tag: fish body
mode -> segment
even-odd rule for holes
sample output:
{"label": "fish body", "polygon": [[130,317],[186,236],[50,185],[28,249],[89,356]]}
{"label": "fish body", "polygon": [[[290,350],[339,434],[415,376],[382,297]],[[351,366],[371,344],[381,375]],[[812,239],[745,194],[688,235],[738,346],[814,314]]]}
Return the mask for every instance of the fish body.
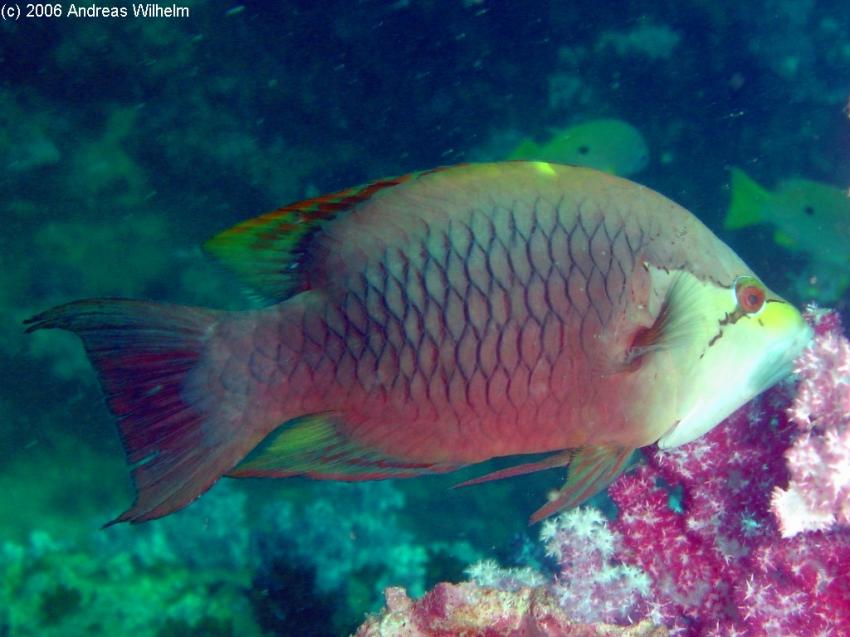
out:
{"label": "fish body", "polygon": [[223,475],[361,480],[444,472],[500,456],[552,452],[547,459],[493,474],[492,478],[571,464],[568,480],[558,497],[538,511],[535,520],[580,502],[608,484],[624,468],[634,449],[654,443],[672,447],[696,438],[786,373],[811,334],[797,311],[763,285],[736,254],[687,211],[647,188],[594,170],[536,162],[509,162],[451,167],[383,181],[292,205],[240,224],[214,237],[205,247],[273,303],[264,309],[232,313],[124,300],[78,301],[33,317],[30,328],[59,327],[78,333],[99,373],[110,408],[118,419],[137,490],[136,503],[115,521],[144,521],[185,506]]}
{"label": "fish body", "polygon": [[511,154],[509,159],[533,160],[568,164],[594,168],[622,176],[634,175],[645,168],[649,159],[649,152],[647,144],[639,130],[627,122],[616,119],[597,119],[554,131],[546,141],[539,143],[531,139],[524,139]]}

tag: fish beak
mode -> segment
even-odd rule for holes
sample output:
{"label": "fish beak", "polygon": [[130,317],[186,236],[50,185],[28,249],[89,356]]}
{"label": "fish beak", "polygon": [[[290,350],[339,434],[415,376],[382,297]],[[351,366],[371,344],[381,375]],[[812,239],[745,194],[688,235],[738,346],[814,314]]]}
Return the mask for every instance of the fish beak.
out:
{"label": "fish beak", "polygon": [[694,440],[718,424],[741,406],[792,373],[794,361],[811,341],[813,332],[798,310],[786,301],[770,293],[762,311],[756,314],[742,316],[734,321],[724,323],[722,317],[728,316],[729,305],[711,303],[722,327],[719,334],[706,349],[701,352],[694,365],[684,374],[676,392],[678,404],[675,425],[659,439],[658,446],[663,449],[675,447]]}
{"label": "fish beak", "polygon": [[751,389],[757,395],[790,375],[793,370],[794,362],[804,349],[811,344],[814,334],[813,330],[794,307],[786,302],[780,300],[781,306],[776,308],[774,330],[787,334],[787,338],[777,338],[776,342],[764,351],[764,362],[751,380]]}

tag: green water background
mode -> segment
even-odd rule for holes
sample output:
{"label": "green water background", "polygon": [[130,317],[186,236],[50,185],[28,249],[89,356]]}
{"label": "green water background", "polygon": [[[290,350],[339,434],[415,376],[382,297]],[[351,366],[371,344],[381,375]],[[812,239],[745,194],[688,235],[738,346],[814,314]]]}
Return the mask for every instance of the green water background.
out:
{"label": "green water background", "polygon": [[[722,5],[715,2],[517,2],[400,0],[393,2],[186,3],[188,19],[24,18],[0,22],[0,414],[0,635],[316,635],[345,633],[379,605],[383,586],[402,583],[416,593],[442,579],[458,579],[469,562],[486,557],[509,563],[539,563],[525,520],[562,478],[554,472],[453,492],[447,487],[472,474],[365,485],[318,484],[302,480],[223,483],[186,511],[149,525],[98,530],[127,505],[132,496],[117,435],[79,343],[66,333],[22,335],[21,320],[56,303],[83,297],[126,296],[239,309],[251,302],[234,278],[201,255],[197,245],[219,229],[293,200],[377,178],[442,164],[504,157],[523,137],[545,138],[549,129],[600,117],[623,118],[644,133],[651,151],[650,164],[633,178],[684,204],[731,244],[771,287],[800,303],[811,299],[809,258],[778,248],[766,226],[728,234],[720,228],[729,200],[729,167],[738,165],[767,185],[793,175],[850,187],[850,124],[845,108],[850,92],[850,12],[845,3],[772,0]],[[832,304],[847,312],[847,292]]]}

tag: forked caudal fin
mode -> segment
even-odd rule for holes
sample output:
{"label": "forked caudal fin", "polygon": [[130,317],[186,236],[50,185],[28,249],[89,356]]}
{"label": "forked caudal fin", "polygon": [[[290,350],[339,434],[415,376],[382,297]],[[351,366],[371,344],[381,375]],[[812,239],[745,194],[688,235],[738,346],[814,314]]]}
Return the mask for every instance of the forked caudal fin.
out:
{"label": "forked caudal fin", "polygon": [[117,420],[136,491],[134,506],[109,523],[145,521],[163,516],[185,506],[204,492],[247,453],[254,442],[229,434],[229,423],[218,418],[209,397],[193,395],[186,387],[186,377],[201,357],[204,346],[220,313],[210,310],[119,299],[94,299],[74,302],[51,309],[27,320],[28,332],[40,329],[57,328],[73,332],[81,338],[90,359],[96,370],[109,407]]}

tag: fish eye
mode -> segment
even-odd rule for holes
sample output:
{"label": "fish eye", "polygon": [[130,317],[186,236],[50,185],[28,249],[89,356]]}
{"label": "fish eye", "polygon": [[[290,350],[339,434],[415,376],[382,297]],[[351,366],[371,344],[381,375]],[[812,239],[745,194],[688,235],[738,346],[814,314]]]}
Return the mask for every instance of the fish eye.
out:
{"label": "fish eye", "polygon": [[814,214],[814,208],[809,205],[804,208],[804,213],[809,216],[815,215]]}
{"label": "fish eye", "polygon": [[578,149],[579,154],[584,155],[586,155],[590,152],[590,148],[586,145],[581,145]]}
{"label": "fish eye", "polygon": [[750,276],[741,276],[736,279],[734,286],[734,292],[736,301],[739,308],[746,314],[753,314],[757,313],[763,308],[766,298],[765,290],[758,280]]}

